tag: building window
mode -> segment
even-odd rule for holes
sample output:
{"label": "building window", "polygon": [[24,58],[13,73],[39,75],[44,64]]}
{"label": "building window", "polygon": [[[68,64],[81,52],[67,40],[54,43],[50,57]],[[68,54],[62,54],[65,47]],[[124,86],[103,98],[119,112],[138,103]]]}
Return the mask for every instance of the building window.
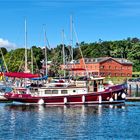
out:
{"label": "building window", "polygon": [[129,65],[127,68],[128,69],[130,69]]}
{"label": "building window", "polygon": [[108,76],[111,76],[111,73],[108,73]]}
{"label": "building window", "polygon": [[117,76],[117,73],[115,73],[115,76]]}
{"label": "building window", "polygon": [[127,75],[128,76],[130,76],[129,72]]}
{"label": "building window", "polygon": [[109,66],[109,69],[111,69],[111,66]]}
{"label": "building window", "polygon": [[121,76],[123,76],[123,73],[121,73]]}
{"label": "building window", "polygon": [[117,69],[117,66],[115,66],[115,69]]}
{"label": "building window", "polygon": [[91,59],[89,59],[88,62],[91,62]]}
{"label": "building window", "polygon": [[120,68],[123,69],[123,66]]}
{"label": "building window", "polygon": [[104,66],[100,66],[100,69],[104,69]]}

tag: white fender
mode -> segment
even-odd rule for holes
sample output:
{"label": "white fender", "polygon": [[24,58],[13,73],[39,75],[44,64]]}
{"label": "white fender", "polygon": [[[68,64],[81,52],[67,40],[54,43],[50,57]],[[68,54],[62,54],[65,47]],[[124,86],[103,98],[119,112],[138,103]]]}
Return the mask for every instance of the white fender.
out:
{"label": "white fender", "polygon": [[116,92],[115,94],[115,99],[116,101],[118,96]]}
{"label": "white fender", "polygon": [[44,100],[43,99],[39,99],[38,104],[42,105],[43,103],[44,105]]}
{"label": "white fender", "polygon": [[112,97],[108,100],[111,102],[113,102],[113,98]]}
{"label": "white fender", "polygon": [[121,96],[123,100],[124,99],[126,98],[126,94],[124,93],[123,92]]}
{"label": "white fender", "polygon": [[100,94],[99,99],[99,103],[102,103],[102,96]]}
{"label": "white fender", "polygon": [[82,99],[82,103],[85,103],[85,96],[83,94]]}
{"label": "white fender", "polygon": [[67,102],[67,97],[64,97],[64,104],[68,103]]}

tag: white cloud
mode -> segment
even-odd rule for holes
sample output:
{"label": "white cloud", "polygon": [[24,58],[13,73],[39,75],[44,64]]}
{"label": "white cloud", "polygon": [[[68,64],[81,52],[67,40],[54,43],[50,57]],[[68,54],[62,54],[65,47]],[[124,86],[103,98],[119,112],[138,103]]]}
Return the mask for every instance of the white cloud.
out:
{"label": "white cloud", "polygon": [[16,44],[13,43],[8,41],[9,40],[7,40],[0,38],[0,47],[4,47],[8,49],[11,49],[16,48]]}

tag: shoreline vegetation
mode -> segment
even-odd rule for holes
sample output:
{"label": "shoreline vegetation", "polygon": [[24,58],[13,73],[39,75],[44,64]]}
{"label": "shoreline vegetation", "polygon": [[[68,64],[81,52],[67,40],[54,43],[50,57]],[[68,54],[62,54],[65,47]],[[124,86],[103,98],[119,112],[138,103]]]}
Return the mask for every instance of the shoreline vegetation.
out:
{"label": "shoreline vegetation", "polygon": [[[140,73],[140,39],[136,38],[129,38],[121,40],[113,41],[102,41],[100,38],[98,42],[89,43],[81,42],[79,45],[77,42],[73,48],[73,56],[74,60],[81,58],[81,55],[79,47],[80,46],[84,58],[92,58],[105,57],[120,58],[124,58],[130,60],[133,64],[133,76],[139,77]],[[4,72],[6,68],[7,67],[9,71],[24,71],[24,59],[25,49],[23,48],[18,48],[14,50],[7,50],[6,48],[2,47],[1,48],[1,52],[0,54],[1,60],[0,62],[1,68]],[[58,47],[52,48],[47,47],[47,56],[48,61],[51,61],[50,70],[49,68],[48,74],[51,76],[56,76],[62,73],[60,69],[60,64],[64,63],[63,62],[62,49],[63,45],[61,44],[59,45],[56,46]],[[32,70],[31,69],[31,48],[33,51],[33,57],[34,63],[33,61],[34,72],[37,74],[42,67],[42,60],[44,60],[45,56],[45,52],[43,47],[38,47],[34,45],[29,49],[28,47],[28,69]],[[69,50],[71,50],[71,46],[67,45],[64,45],[65,46],[66,62],[67,62],[71,60],[71,54]],[[123,78],[117,78],[116,82],[117,81],[122,81],[120,80],[125,78]],[[3,59],[4,59],[7,66],[5,66]]]}

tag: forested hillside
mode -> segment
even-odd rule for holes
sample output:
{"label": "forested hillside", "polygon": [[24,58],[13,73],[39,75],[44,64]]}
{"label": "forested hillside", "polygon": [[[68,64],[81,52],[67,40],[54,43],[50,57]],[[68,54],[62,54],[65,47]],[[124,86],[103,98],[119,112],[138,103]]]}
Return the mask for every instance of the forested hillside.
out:
{"label": "forested hillside", "polygon": [[[73,46],[73,53],[74,59],[78,59],[82,57],[80,51],[81,48],[81,50],[83,57],[91,58],[104,57],[124,58],[128,59],[133,62],[133,71],[140,71],[140,40],[137,38],[127,38],[127,39],[115,41],[105,41],[99,40],[98,42],[88,43],[82,42],[79,44],[77,42],[75,46]],[[5,47],[1,48],[1,52],[4,52],[3,53],[4,59],[6,64],[9,71],[23,71],[24,67],[24,48],[19,48],[15,50],[13,50],[7,51]],[[55,48],[47,48],[47,56],[48,60],[50,60],[55,64],[52,67],[53,70],[56,69],[58,69],[59,64],[61,64],[63,59],[62,58],[62,43]],[[41,62],[41,60],[43,60],[45,56],[43,47],[41,48],[36,46],[32,46],[34,61],[34,69],[40,69],[42,65]],[[65,45],[66,60],[70,60],[71,59],[71,55],[70,51],[71,47]],[[28,50],[28,67],[30,70],[31,66],[31,52],[29,48]],[[2,57],[2,53],[0,55],[1,59]],[[58,66],[55,68],[55,65],[56,65]],[[80,47],[80,48],[79,50],[79,45]]]}

